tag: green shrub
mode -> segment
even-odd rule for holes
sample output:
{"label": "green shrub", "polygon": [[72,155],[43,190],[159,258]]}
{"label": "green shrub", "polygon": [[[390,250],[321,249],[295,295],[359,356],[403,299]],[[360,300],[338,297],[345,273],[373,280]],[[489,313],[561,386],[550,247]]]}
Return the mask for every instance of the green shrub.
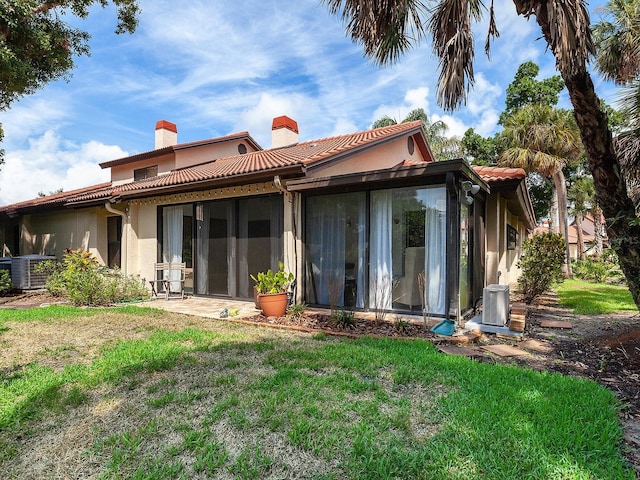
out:
{"label": "green shrub", "polygon": [[0,270],[0,293],[4,293],[9,291],[12,289],[12,285],[9,272],[6,270]]}
{"label": "green shrub", "polygon": [[607,248],[601,256],[592,256],[585,259],[576,261],[573,267],[573,272],[575,277],[589,282],[619,284],[624,283],[624,277],[619,265],[617,256],[613,250]]}
{"label": "green shrub", "polygon": [[517,264],[522,271],[518,281],[519,289],[525,303],[530,303],[537,297],[549,289],[554,283],[563,281],[562,268],[565,257],[565,242],[560,234],[552,233],[537,234],[526,240],[523,245],[524,254]]}
{"label": "green shrub", "polygon": [[357,322],[354,311],[345,309],[340,307],[333,315],[332,313],[332,318],[336,324],[345,327],[355,326]]}
{"label": "green shrub", "polygon": [[81,249],[65,251],[63,262],[44,262],[37,267],[48,274],[45,286],[52,295],[64,295],[73,305],[98,306],[110,305],[114,303],[148,298],[149,294],[144,282],[139,277],[123,275],[118,269],[111,270],[101,265],[92,254]]}

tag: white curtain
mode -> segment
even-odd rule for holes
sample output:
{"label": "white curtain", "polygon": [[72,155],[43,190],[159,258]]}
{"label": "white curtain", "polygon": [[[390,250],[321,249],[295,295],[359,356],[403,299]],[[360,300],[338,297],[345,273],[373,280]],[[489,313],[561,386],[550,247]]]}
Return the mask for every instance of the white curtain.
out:
{"label": "white curtain", "polygon": [[366,216],[366,203],[363,198],[359,197],[358,224],[358,255],[357,278],[357,284],[356,307],[360,308],[364,308],[365,304],[366,261],[366,243],[367,239]]}
{"label": "white curtain", "polygon": [[346,216],[343,208],[335,203],[331,197],[317,198],[309,227],[311,250],[310,254],[313,295],[317,304],[330,305],[334,304],[340,306],[344,305],[345,253],[345,238]]}
{"label": "white curtain", "polygon": [[392,230],[393,224],[392,191],[386,190],[371,192],[371,251],[369,296],[370,308],[387,310],[392,308],[392,288],[393,284],[392,257]]}
{"label": "white curtain", "polygon": [[444,188],[432,188],[419,191],[419,198],[425,207],[425,306],[430,313],[443,314],[445,310],[446,264],[446,193]]}
{"label": "white curtain", "polygon": [[[172,206],[163,208],[163,262],[182,263],[183,235],[183,206]],[[171,283],[171,291],[180,291],[180,271],[171,271],[173,272],[164,271],[165,279],[179,281]],[[171,278],[168,276],[171,272]]]}

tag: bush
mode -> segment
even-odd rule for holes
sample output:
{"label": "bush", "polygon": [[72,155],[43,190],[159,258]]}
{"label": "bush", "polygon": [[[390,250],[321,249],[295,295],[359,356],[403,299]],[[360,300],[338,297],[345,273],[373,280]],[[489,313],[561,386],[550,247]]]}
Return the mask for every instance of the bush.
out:
{"label": "bush", "polygon": [[72,304],[88,306],[102,306],[119,302],[136,300],[148,298],[149,294],[144,282],[139,277],[123,275],[118,269],[111,270],[101,265],[92,254],[81,249],[65,251],[63,262],[44,262],[38,266],[39,270],[49,273],[44,287],[54,295],[67,297]]}
{"label": "bush", "polygon": [[9,291],[12,289],[12,285],[9,272],[6,270],[0,270],[0,293],[4,293]]}
{"label": "bush", "polygon": [[522,271],[518,281],[519,289],[525,303],[529,304],[537,297],[547,291],[554,283],[563,281],[562,268],[565,258],[565,242],[560,234],[552,233],[545,233],[536,235],[524,241],[523,248],[524,252],[517,265]]}
{"label": "bush", "polygon": [[578,278],[589,282],[619,284],[624,283],[624,277],[618,263],[617,256],[613,250],[607,248],[600,257],[596,256],[589,257],[584,260],[577,260],[573,267],[573,274]]}

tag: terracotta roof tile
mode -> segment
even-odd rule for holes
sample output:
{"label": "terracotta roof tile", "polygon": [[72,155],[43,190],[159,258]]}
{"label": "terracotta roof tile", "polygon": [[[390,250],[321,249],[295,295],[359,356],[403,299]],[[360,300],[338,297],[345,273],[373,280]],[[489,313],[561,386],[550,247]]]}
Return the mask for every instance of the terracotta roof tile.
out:
{"label": "terracotta roof tile", "polygon": [[[412,131],[420,131],[421,123],[419,121],[383,127],[361,132],[305,142],[286,147],[264,150],[217,159],[197,165],[183,168],[151,178],[114,186],[109,183],[97,185],[59,195],[55,200],[60,204],[73,204],[105,200],[121,194],[138,192],[142,194],[145,190],[184,185],[204,181],[235,177],[253,173],[264,172],[289,167],[311,168],[315,165],[371,145],[383,140]],[[50,204],[40,199],[29,201],[0,208],[0,212],[31,206],[42,206]],[[117,160],[102,165],[118,162]]]}
{"label": "terracotta roof tile", "polygon": [[525,169],[519,168],[485,166],[474,166],[472,168],[482,179],[488,183],[502,182],[502,181],[522,179],[526,177]]}
{"label": "terracotta roof tile", "polygon": [[68,204],[69,199],[81,196],[91,195],[101,191],[107,190],[111,188],[111,182],[100,184],[64,192],[59,193],[52,195],[37,198],[13,204],[0,207],[0,212],[5,212],[16,211],[22,209],[34,208],[46,206],[54,206]]}
{"label": "terracotta roof tile", "polygon": [[260,172],[266,172],[280,168],[294,166],[311,167],[315,164],[354,150],[358,148],[383,139],[415,129],[420,126],[420,122],[413,122],[361,132],[305,142],[285,147],[254,152],[217,159],[213,161],[173,171],[170,173],[139,181],[125,184],[119,186],[120,192],[130,192],[182,185],[190,183],[231,177]]}

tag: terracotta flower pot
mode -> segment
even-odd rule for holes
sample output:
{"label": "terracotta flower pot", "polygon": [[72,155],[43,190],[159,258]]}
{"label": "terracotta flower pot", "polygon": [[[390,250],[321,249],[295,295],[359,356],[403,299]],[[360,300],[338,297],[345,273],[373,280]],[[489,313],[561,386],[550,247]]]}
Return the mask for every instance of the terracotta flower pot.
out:
{"label": "terracotta flower pot", "polygon": [[268,317],[274,316],[275,317],[281,317],[285,315],[288,301],[286,293],[280,293],[276,294],[263,294],[259,295],[260,304],[264,315]]}

